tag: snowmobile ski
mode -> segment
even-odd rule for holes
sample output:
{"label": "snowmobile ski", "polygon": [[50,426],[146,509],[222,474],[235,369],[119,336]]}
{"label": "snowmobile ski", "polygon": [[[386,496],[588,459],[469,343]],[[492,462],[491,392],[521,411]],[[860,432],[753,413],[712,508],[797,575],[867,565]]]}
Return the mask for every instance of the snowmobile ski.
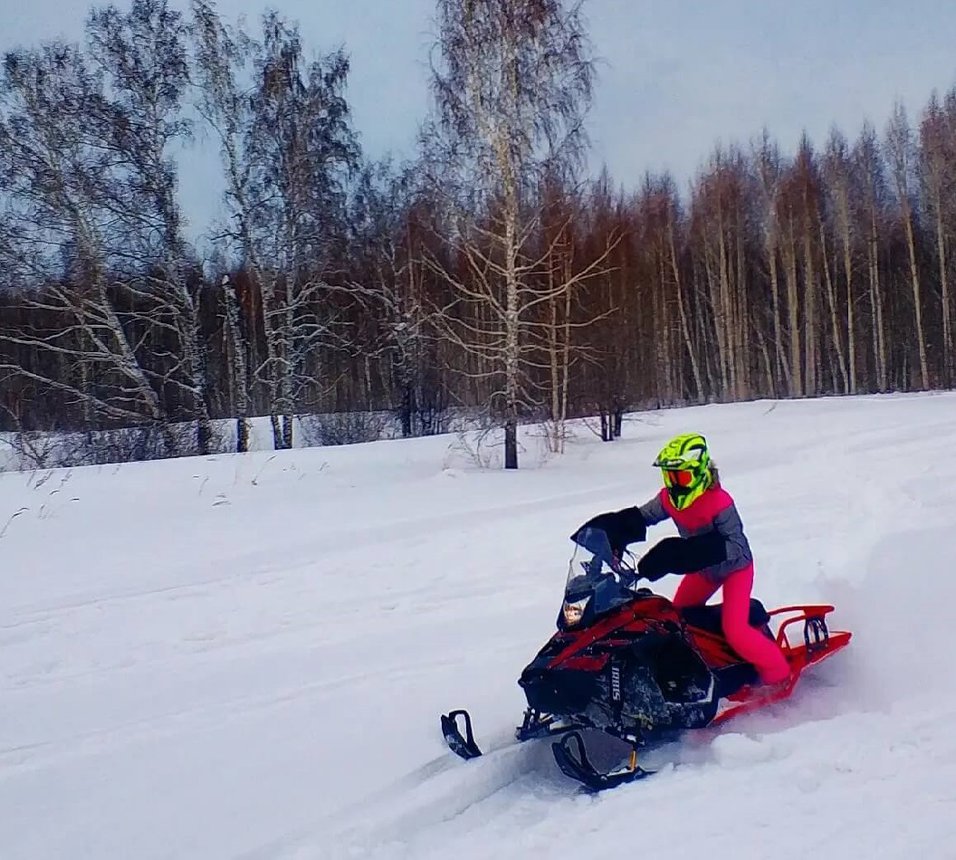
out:
{"label": "snowmobile ski", "polygon": [[[442,733],[448,747],[460,757],[466,760],[481,757],[484,753],[479,747],[474,737],[472,722],[469,712],[463,709],[457,709],[441,716]],[[515,729],[514,738],[516,742],[521,743],[531,740],[561,735],[580,727],[577,723],[567,724],[550,715],[540,713],[530,708],[526,710],[522,724]],[[463,721],[463,731],[459,721]]]}
{"label": "snowmobile ski", "polygon": [[628,764],[623,768],[607,773],[603,773],[595,769],[587,755],[582,737],[577,731],[571,731],[560,740],[552,744],[554,757],[561,771],[567,776],[580,782],[587,788],[595,792],[613,788],[651,776],[654,772],[645,770],[637,764],[637,750],[632,748]]}
{"label": "snowmobile ski", "polygon": [[[470,714],[465,709],[458,709],[442,715],[441,720],[442,733],[449,748],[461,758],[467,760],[480,757],[482,752],[475,741]],[[464,722],[465,734],[463,735],[458,723],[459,716],[463,718]]]}

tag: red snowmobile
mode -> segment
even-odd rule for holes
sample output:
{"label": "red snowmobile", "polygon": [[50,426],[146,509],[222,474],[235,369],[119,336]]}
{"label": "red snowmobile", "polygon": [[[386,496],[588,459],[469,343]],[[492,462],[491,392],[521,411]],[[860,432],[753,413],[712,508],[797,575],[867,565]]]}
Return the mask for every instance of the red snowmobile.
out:
{"label": "red snowmobile", "polygon": [[[518,683],[525,691],[528,707],[515,735],[518,741],[561,735],[551,746],[561,771],[594,791],[615,786],[650,775],[636,763],[638,749],[673,737],[685,730],[717,725],[731,718],[789,697],[803,670],[831,656],[850,642],[851,632],[828,630],[826,617],[835,607],[827,605],[787,606],[768,612],[757,599],[751,601],[750,623],[778,642],[792,667],[792,679],[786,686],[769,690],[760,687],[756,670],[729,647],[721,632],[720,605],[676,609],[668,599],[640,586],[637,569],[613,555],[606,532],[586,525],[572,537],[576,544],[555,633],[521,674]],[[631,744],[631,753],[625,766],[608,773],[597,771],[588,757],[580,730],[597,729]],[[441,716],[442,732],[449,747],[464,760],[480,756],[467,710],[455,710]]]}

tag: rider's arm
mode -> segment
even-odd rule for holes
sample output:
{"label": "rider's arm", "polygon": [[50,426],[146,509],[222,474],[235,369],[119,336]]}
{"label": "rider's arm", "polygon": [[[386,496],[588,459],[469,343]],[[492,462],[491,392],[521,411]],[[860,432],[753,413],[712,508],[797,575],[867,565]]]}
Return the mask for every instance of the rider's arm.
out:
{"label": "rider's arm", "polygon": [[744,532],[742,522],[734,504],[731,504],[715,515],[713,522],[714,531],[721,536],[726,554],[726,559],[701,571],[712,581],[720,582],[730,574],[749,565],[753,560],[749,542]]}
{"label": "rider's arm", "polygon": [[638,507],[638,508],[647,526],[659,523],[668,518],[668,515],[665,510],[659,494],[654,496],[650,501]]}
{"label": "rider's arm", "polygon": [[726,506],[713,515],[710,526],[688,537],[665,538],[644,555],[638,564],[638,571],[647,578],[653,580],[668,573],[678,574],[701,573],[713,582],[720,584],[730,574],[747,566],[752,560],[750,549],[738,512],[732,502],[728,498]]}

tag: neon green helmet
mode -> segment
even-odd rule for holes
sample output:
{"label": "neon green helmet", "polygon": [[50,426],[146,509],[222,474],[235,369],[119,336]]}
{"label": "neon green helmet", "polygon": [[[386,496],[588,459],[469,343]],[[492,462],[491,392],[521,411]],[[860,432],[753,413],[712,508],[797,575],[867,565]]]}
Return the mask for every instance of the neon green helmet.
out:
{"label": "neon green helmet", "polygon": [[671,501],[676,509],[681,510],[685,509],[704,493],[712,484],[711,460],[705,438],[698,433],[687,433],[673,438],[659,453],[653,465],[662,469],[664,483]]}

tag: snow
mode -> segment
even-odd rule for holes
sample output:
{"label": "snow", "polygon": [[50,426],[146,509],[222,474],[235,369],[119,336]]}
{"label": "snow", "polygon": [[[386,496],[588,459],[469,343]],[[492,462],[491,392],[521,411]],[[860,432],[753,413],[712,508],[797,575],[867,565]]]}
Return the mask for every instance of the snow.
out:
{"label": "snow", "polygon": [[[545,459],[528,437],[527,468],[515,473],[477,469],[445,438],[0,475],[0,857],[13,858],[330,858],[603,858],[628,855],[676,858],[803,858],[822,854],[858,858],[956,858],[956,681],[951,644],[956,503],[956,394],[724,404],[631,416],[620,441],[607,446],[580,428],[565,457]],[[837,605],[832,626],[855,631],[851,647],[808,673],[790,701],[648,754],[643,764],[661,771],[648,780],[592,797],[558,772],[546,743],[508,745],[525,703],[515,678],[552,631],[571,547],[567,535],[590,514],[645,501],[659,486],[650,460],[670,435],[688,430],[705,432],[740,510],[757,559],[757,594],[769,605],[827,601]],[[453,707],[469,707],[486,758],[462,763],[442,745],[437,715]]]}

